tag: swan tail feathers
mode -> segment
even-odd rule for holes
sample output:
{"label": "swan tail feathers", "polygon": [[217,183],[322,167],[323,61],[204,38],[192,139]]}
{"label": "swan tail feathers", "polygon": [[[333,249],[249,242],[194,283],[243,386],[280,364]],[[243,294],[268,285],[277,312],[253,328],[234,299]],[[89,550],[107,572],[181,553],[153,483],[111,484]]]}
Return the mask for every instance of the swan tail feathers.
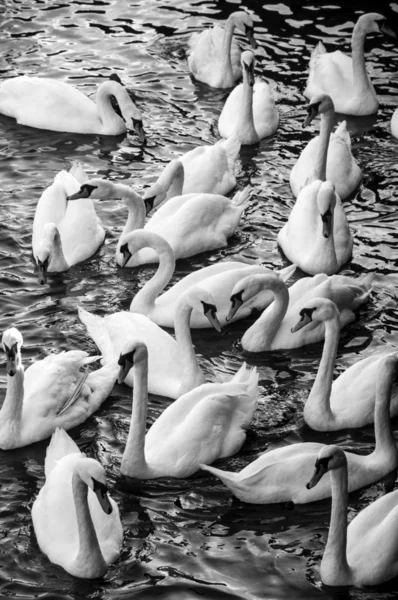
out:
{"label": "swan tail feathers", "polygon": [[333,137],[337,137],[341,139],[347,146],[350,150],[351,148],[351,140],[350,135],[347,129],[347,124],[345,120],[338,125],[333,135]]}
{"label": "swan tail feathers", "polygon": [[227,156],[228,170],[233,173],[234,172],[235,162],[239,154],[241,146],[238,129],[236,128],[233,132],[230,137],[225,140],[220,140],[217,144],[223,145]]}
{"label": "swan tail feathers", "polygon": [[323,54],[326,54],[326,49],[324,45],[320,40],[313,50],[311,54],[310,61],[310,67],[313,67],[318,57]]}
{"label": "swan tail feathers", "polygon": [[63,170],[56,174],[54,179],[54,183],[59,183],[63,188],[66,195],[69,196],[79,191],[80,185],[76,178],[69,172]]}
{"label": "swan tail feathers", "polygon": [[248,200],[250,199],[251,193],[251,188],[250,186],[246,186],[243,190],[239,191],[236,192],[232,199],[232,200],[237,206],[241,206],[247,204]]}
{"label": "swan tail feathers", "polygon": [[228,487],[235,487],[238,482],[238,478],[239,474],[237,473],[224,471],[204,464],[199,464],[201,469],[209,472],[217,477]]}
{"label": "swan tail feathers", "polygon": [[90,364],[99,360],[103,358],[102,357],[101,355],[96,355],[94,356],[90,356],[86,357],[83,361],[83,364],[86,365]]}
{"label": "swan tail feathers", "polygon": [[106,326],[104,323],[104,319],[89,312],[80,306],[78,306],[78,314],[79,318],[86,328],[88,333],[99,348],[103,357],[101,361],[103,365],[113,358],[109,353],[112,346]]}
{"label": "swan tail feathers", "polygon": [[76,452],[80,453],[79,447],[66,432],[63,428],[56,428],[52,436],[46,452],[45,463],[45,476],[47,478],[55,466],[57,462],[65,456]]}
{"label": "swan tail feathers", "polygon": [[279,270],[276,270],[275,273],[278,274],[281,279],[285,282],[286,282],[292,277],[295,272],[297,268],[297,267],[293,262],[293,264]]}
{"label": "swan tail feathers", "polygon": [[84,385],[88,377],[89,373],[89,368],[87,364],[80,378],[77,382],[76,386],[73,392],[62,408],[58,411],[57,416],[59,416],[66,412],[80,396]]}
{"label": "swan tail feathers", "polygon": [[69,169],[69,173],[81,184],[86,183],[89,179],[88,175],[85,172],[81,163],[77,161],[73,161],[71,168]]}

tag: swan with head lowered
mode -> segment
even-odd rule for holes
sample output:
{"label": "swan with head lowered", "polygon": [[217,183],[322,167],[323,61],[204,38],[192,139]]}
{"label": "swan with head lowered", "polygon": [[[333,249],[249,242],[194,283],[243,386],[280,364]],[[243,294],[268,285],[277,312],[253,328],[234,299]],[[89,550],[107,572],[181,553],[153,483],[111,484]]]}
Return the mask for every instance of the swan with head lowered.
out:
{"label": "swan with head lowered", "polygon": [[[186,276],[161,295],[159,295],[171,279],[175,268],[175,256],[170,244],[158,234],[144,230],[136,230],[129,235],[129,249],[132,255],[144,248],[149,247],[155,250],[159,258],[159,267],[154,276],[137,292],[130,305],[130,312],[143,314],[162,327],[174,327],[175,306],[183,293],[194,286],[199,285],[210,293],[217,307],[218,318],[222,327],[228,323],[226,319],[230,306],[229,299],[233,288],[237,282],[251,274],[260,274],[273,273],[263,265],[249,265],[242,262],[232,261],[219,262],[215,264],[195,271]],[[233,316],[230,322],[245,318],[251,314],[253,310],[263,310],[272,300],[272,294],[265,290],[252,298],[240,309],[239,313]],[[207,328],[212,326],[204,314],[194,310],[191,315],[190,328]],[[279,274],[286,282],[296,269],[294,265],[281,270]]]}
{"label": "swan with head lowered", "polygon": [[[79,307],[79,317],[86,327],[89,334],[100,349],[105,364],[122,351],[127,343],[138,339],[147,345],[149,357],[148,386],[149,392],[175,399],[205,382],[204,376],[198,364],[192,342],[190,327],[191,314],[193,310],[200,312],[205,315],[215,329],[221,333],[221,328],[216,315],[217,310],[212,297],[207,291],[198,285],[187,290],[176,303],[174,321],[176,340],[144,315],[127,312],[118,312],[102,317],[96,316]],[[126,376],[126,383],[132,387],[134,381],[131,373]]]}
{"label": "swan with head lowered", "polygon": [[398,538],[396,534],[396,524],[398,517],[398,489],[379,498],[358,513],[347,527],[347,516],[350,469],[346,454],[337,446],[326,446],[320,450],[315,465],[315,473],[306,486],[311,489],[325,476],[330,475],[332,495],[332,511],[328,537],[320,567],[321,581],[328,586],[376,586],[398,576]]}
{"label": "swan with head lowered", "polygon": [[355,319],[354,311],[366,301],[371,291],[372,274],[354,279],[346,276],[318,274],[313,277],[302,278],[296,282],[288,289],[280,277],[273,275],[250,275],[236,284],[232,292],[229,319],[239,310],[241,305],[261,291],[268,290],[274,295],[274,300],[271,305],[266,308],[258,319],[244,334],[241,341],[243,348],[248,351],[253,352],[295,348],[321,341],[324,337],[325,328],[323,323],[314,322],[307,328],[303,328],[297,333],[292,333],[291,329],[297,321],[297,315],[307,300],[320,297],[328,298],[334,301],[340,312],[340,327],[344,327]]}
{"label": "swan with head lowered", "polygon": [[[323,499],[331,496],[333,487],[330,476],[325,475],[316,487],[304,487],[312,473],[312,466],[320,451],[325,448],[324,444],[312,442],[304,442],[276,448],[266,452],[238,473],[225,471],[201,464],[201,468],[217,476],[239,499],[249,503],[271,503],[289,501],[299,504]],[[348,468],[348,492],[354,491],[379,480],[398,467],[398,452],[391,426],[389,410],[392,384],[396,371],[396,357],[392,359],[386,358],[379,372],[376,384],[375,420],[375,447],[372,453],[364,456],[345,451]]]}
{"label": "swan with head lowered", "polygon": [[242,74],[240,59],[241,52],[238,44],[233,35],[235,28],[245,33],[252,47],[257,49],[257,44],[254,38],[253,29],[253,21],[250,15],[243,11],[231,13],[223,29],[219,24],[213,27],[192,35],[189,43],[188,66],[195,79],[216,88],[225,88],[232,87]]}
{"label": "swan with head lowered", "polygon": [[241,57],[241,61],[243,76],[243,83],[234,88],[228,97],[219,118],[218,127],[220,135],[224,138],[229,138],[237,130],[241,145],[251,145],[257,143],[262,139],[273,134],[279,126],[279,115],[276,108],[271,88],[265,81],[254,79],[254,71],[255,61],[253,53],[249,51],[244,51]]}
{"label": "swan with head lowered", "polygon": [[[132,101],[125,88],[119,82],[112,80],[102,82],[97,89],[95,102],[73,86],[57,80],[24,76],[19,76],[2,82],[0,86],[0,113],[16,119],[19,124],[36,128],[64,132],[71,132],[81,134],[120,135],[126,132],[130,128],[135,130],[141,142],[145,141],[141,114]],[[122,116],[118,115],[113,108],[111,101],[112,97],[116,98]]]}
{"label": "swan with head lowered", "polygon": [[[293,328],[295,332],[315,323],[323,323],[325,327],[325,341],[321,360],[315,380],[305,405],[303,416],[308,425],[313,429],[320,431],[332,431],[347,428],[361,427],[373,422],[376,393],[376,384],[383,369],[385,360],[398,363],[398,352],[389,350],[378,352],[353,364],[337,378],[333,382],[333,373],[340,334],[340,314],[334,302],[326,298],[315,298],[304,304],[300,312],[300,320]],[[390,413],[392,417],[398,415],[398,390],[394,381],[392,391],[390,406]]]}
{"label": "swan with head lowered", "polygon": [[96,252],[103,242],[105,237],[105,232],[96,214],[94,206],[90,198],[86,198],[80,203],[68,203],[68,196],[76,192],[88,178],[79,164],[75,162],[69,172],[63,171],[57,174],[52,184],[44,191],[37,204],[33,225],[32,246],[33,255],[39,270],[39,283],[44,284],[47,279],[47,273],[66,271],[72,266],[89,258]]}
{"label": "swan with head lowered", "polygon": [[105,471],[98,461],[85,456],[71,438],[61,429],[56,429],[47,450],[45,462],[45,472],[46,480],[32,506],[32,521],[39,547],[52,563],[59,565],[73,576],[83,578],[96,578],[104,576],[109,566],[119,558],[123,541],[123,533],[118,507],[115,501],[108,496]]}
{"label": "swan with head lowered", "polygon": [[343,199],[352,193],[358,186],[362,178],[362,172],[351,152],[351,140],[344,120],[338,127],[334,133],[332,133],[335,117],[334,105],[329,95],[321,93],[311,98],[308,108],[308,114],[302,126],[307,127],[316,116],[320,114],[320,134],[311,140],[302,152],[292,170],[290,176],[290,184],[293,194],[297,197],[302,189],[315,180],[328,181],[332,182],[339,197]]}
{"label": "swan with head lowered", "polygon": [[248,370],[244,364],[228,383],[206,383],[181,396],[164,410],[145,435],[147,415],[148,394],[147,390],[148,368],[148,354],[146,346],[142,341],[128,342],[123,349],[119,361],[120,369],[118,382],[122,383],[132,368],[134,381],[132,414],[128,438],[121,465],[121,472],[125,475],[145,479],[149,479],[167,476],[183,478],[188,477],[197,471],[201,463],[213,463],[216,459],[236,454],[243,444],[254,413],[257,406],[258,388],[258,376],[256,368]]}
{"label": "swan with head lowered", "polygon": [[22,336],[16,328],[9,328],[2,335],[2,346],[7,358],[7,387],[6,396],[0,411],[0,449],[7,450],[24,446],[48,438],[57,427],[69,429],[81,424],[98,409],[112,391],[118,371],[116,359],[110,360],[107,365],[89,374],[88,365],[101,357],[89,357],[85,351],[75,350],[49,355],[42,360],[34,363],[24,372],[21,358]]}
{"label": "swan with head lowered", "polygon": [[360,16],[354,28],[351,41],[352,53],[351,57],[338,50],[327,54],[324,44],[320,41],[311,54],[310,69],[307,86],[303,94],[309,99],[320,93],[324,93],[330,96],[337,112],[357,116],[374,114],[380,106],[373,86],[366,70],[364,54],[364,46],[366,34],[382,32],[390,37],[397,38],[396,33],[389,26],[385,17],[377,13],[368,13]]}
{"label": "swan with head lowered", "polygon": [[334,185],[330,182],[317,180],[302,189],[292,209],[287,222],[277,235],[278,242],[287,258],[307,273],[313,275],[320,273],[331,275],[337,272],[352,256],[353,240],[343,206],[339,197],[335,192]]}

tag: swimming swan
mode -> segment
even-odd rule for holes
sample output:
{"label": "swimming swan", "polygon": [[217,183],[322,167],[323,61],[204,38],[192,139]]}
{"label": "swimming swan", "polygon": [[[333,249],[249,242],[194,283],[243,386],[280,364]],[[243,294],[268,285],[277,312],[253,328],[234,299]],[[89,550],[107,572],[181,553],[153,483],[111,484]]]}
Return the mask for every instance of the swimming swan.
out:
{"label": "swimming swan", "polygon": [[[385,360],[398,362],[398,352],[385,351],[376,353],[355,363],[343,372],[338,378],[333,381],[333,373],[340,334],[340,315],[336,306],[332,301],[325,298],[316,298],[305,303],[300,312],[301,319],[293,329],[297,331],[311,323],[325,323],[325,341],[322,356],[316,377],[310,393],[304,407],[304,419],[311,428],[320,431],[332,431],[348,428],[362,427],[373,422],[376,393],[376,383]],[[390,411],[391,416],[396,416],[398,412],[398,391],[394,382],[391,396]]]}
{"label": "swimming swan", "polygon": [[89,357],[85,351],[76,350],[52,354],[28,367],[25,374],[21,359],[22,335],[15,327],[4,331],[2,338],[2,346],[7,358],[7,391],[0,413],[0,449],[7,450],[24,446],[48,438],[58,426],[68,430],[82,423],[99,408],[112,391],[118,371],[116,359],[111,360],[107,365],[93,372],[88,373],[88,365],[100,357]]}
{"label": "swimming swan", "polygon": [[[101,83],[97,90],[95,103],[72,85],[57,80],[24,76],[19,76],[2,82],[0,86],[0,113],[16,119],[17,123],[31,127],[55,131],[83,134],[118,135],[125,133],[129,127],[135,130],[141,143],[145,142],[145,135],[143,130],[141,113],[133,103],[125,88],[118,82],[109,80]],[[113,95],[117,100],[122,116],[118,116],[111,105],[111,99]]]}
{"label": "swimming swan", "polygon": [[301,330],[298,334],[292,333],[291,329],[297,320],[297,315],[306,302],[314,298],[325,297],[334,301],[339,309],[342,328],[354,320],[355,316],[353,311],[366,301],[371,291],[372,274],[354,279],[346,276],[318,274],[313,277],[302,278],[296,282],[288,289],[282,279],[275,275],[251,275],[236,284],[231,295],[231,307],[228,319],[232,317],[242,304],[263,290],[270,290],[274,296],[274,301],[245,333],[242,338],[241,343],[245,351],[258,352],[271,350],[295,348],[314,343],[324,339],[324,325],[320,323],[313,323],[310,327]]}
{"label": "swimming swan", "polygon": [[90,257],[96,252],[103,242],[105,237],[105,232],[97,216],[92,201],[88,198],[79,203],[67,202],[68,196],[79,190],[81,185],[88,178],[78,163],[74,163],[69,172],[63,171],[57,174],[52,184],[45,189],[37,204],[33,225],[32,245],[33,255],[39,270],[39,283],[44,284],[47,280],[47,272],[62,272],[68,269],[73,265],[83,261]]}
{"label": "swimming swan", "polygon": [[255,61],[253,53],[249,51],[244,51],[241,56],[241,62],[243,74],[243,83],[237,86],[229,95],[219,118],[218,127],[220,135],[224,138],[229,138],[237,128],[240,142],[243,146],[257,143],[262,139],[271,135],[277,130],[279,122],[279,115],[276,108],[271,88],[265,81],[254,79],[254,71]]}
{"label": "swimming swan", "polygon": [[148,398],[147,394],[148,356],[146,345],[138,340],[125,345],[119,360],[120,368],[118,383],[122,383],[129,371],[133,370],[134,384],[131,423],[127,442],[121,464],[121,471],[124,475],[145,479],[151,479],[165,476],[182,478],[188,477],[197,471],[200,463],[211,463],[219,458],[233,455],[240,449],[246,438],[246,431],[249,427],[257,405],[258,389],[258,376],[256,368],[248,370],[244,364],[228,383],[206,383],[180,397],[163,411],[145,435],[146,427]]}
{"label": "swimming swan", "polygon": [[[217,476],[239,499],[249,503],[271,503],[289,501],[299,504],[327,498],[332,495],[331,478],[325,475],[316,487],[305,488],[305,484],[311,478],[313,465],[319,453],[326,445],[313,442],[293,444],[266,452],[238,473],[225,471],[201,464],[201,468]],[[366,456],[345,452],[348,465],[348,492],[354,491],[379,480],[398,467],[398,452],[392,431],[389,412],[392,382],[396,371],[396,359],[384,361],[377,381],[375,411],[375,447],[372,453]]]}
{"label": "swimming swan", "polygon": [[[148,387],[149,392],[175,399],[205,382],[204,376],[198,364],[192,343],[190,328],[189,324],[191,312],[195,310],[203,313],[215,329],[220,332],[221,328],[216,315],[216,307],[212,298],[207,291],[198,286],[189,289],[182,295],[176,305],[174,319],[176,340],[144,315],[127,312],[118,312],[102,317],[96,316],[79,307],[79,317],[86,327],[89,335],[100,349],[105,365],[116,353],[118,356],[128,342],[139,339],[147,345],[149,356],[149,364]],[[128,385],[133,386],[133,378],[131,373],[125,380]]]}
{"label": "swimming swan", "polygon": [[306,128],[319,113],[320,117],[320,134],[311,140],[302,152],[292,170],[290,176],[290,184],[293,194],[297,197],[302,188],[315,180],[330,181],[335,185],[336,193],[343,199],[350,195],[358,186],[362,178],[362,172],[351,152],[351,140],[344,120],[332,134],[335,115],[334,106],[330,96],[323,94],[316,94],[310,101],[308,108],[308,114],[302,126]]}
{"label": "swimming swan", "polygon": [[[159,258],[159,267],[155,275],[137,292],[130,305],[130,312],[143,314],[162,327],[174,327],[174,321],[175,307],[181,295],[187,290],[198,284],[210,293],[217,307],[219,323],[223,326],[227,324],[226,318],[230,307],[229,299],[233,288],[238,281],[251,274],[262,274],[271,273],[271,270],[261,265],[251,265],[237,261],[219,262],[215,264],[195,271],[186,276],[175,284],[160,296],[159,295],[170,280],[173,274],[175,266],[175,258],[173,250],[167,241],[156,233],[140,230],[136,230],[129,235],[129,249],[132,255],[146,247],[154,248]],[[265,291],[250,299],[231,320],[232,322],[249,316],[254,309],[261,310],[267,306],[272,300],[272,294]],[[209,328],[211,324],[204,314],[194,310],[191,315],[190,328]],[[293,265],[281,270],[278,274],[286,282],[297,268]]]}
{"label": "swimming swan", "polygon": [[39,547],[51,562],[61,566],[73,576],[83,578],[95,578],[104,576],[109,566],[119,558],[123,541],[123,532],[117,504],[107,493],[106,477],[104,469],[97,460],[85,456],[69,436],[61,429],[56,429],[47,450],[45,462],[45,471],[46,481],[36,498],[32,507],[32,521]]}
{"label": "swimming swan", "polygon": [[388,25],[385,18],[379,13],[368,13],[360,16],[354,28],[351,41],[352,49],[352,58],[338,50],[328,54],[323,44],[320,41],[311,54],[310,69],[307,86],[303,94],[310,100],[315,94],[322,93],[328,94],[332,99],[336,112],[359,116],[373,114],[377,111],[379,104],[375,91],[366,70],[364,55],[364,46],[365,38],[368,33],[376,33],[381,32],[396,39],[396,35]]}
{"label": "swimming swan", "polygon": [[392,116],[390,125],[392,134],[395,138],[398,138],[398,109],[396,109],[393,114]]}
{"label": "swimming swan", "polygon": [[232,87],[242,74],[240,59],[241,52],[238,44],[233,35],[235,27],[245,33],[252,47],[257,49],[257,44],[254,38],[253,29],[253,21],[250,15],[243,11],[231,13],[223,29],[220,25],[216,25],[199,33],[194,33],[191,37],[189,44],[188,66],[195,79],[216,88],[225,88]]}
{"label": "swimming swan", "polygon": [[316,180],[302,189],[292,209],[287,222],[279,232],[277,238],[278,242],[287,258],[307,273],[313,275],[319,273],[334,274],[345,264],[349,261],[352,255],[353,240],[343,206],[339,197],[335,192],[332,182]]}
{"label": "swimming swan", "polygon": [[328,537],[320,567],[321,581],[328,586],[376,586],[398,576],[398,539],[396,535],[396,524],[398,516],[398,489],[379,498],[357,514],[347,527],[347,510],[348,502],[347,479],[347,459],[345,453],[337,446],[325,446],[320,452],[315,463],[315,472],[308,486],[315,486],[325,473],[330,473],[332,492],[332,512]]}

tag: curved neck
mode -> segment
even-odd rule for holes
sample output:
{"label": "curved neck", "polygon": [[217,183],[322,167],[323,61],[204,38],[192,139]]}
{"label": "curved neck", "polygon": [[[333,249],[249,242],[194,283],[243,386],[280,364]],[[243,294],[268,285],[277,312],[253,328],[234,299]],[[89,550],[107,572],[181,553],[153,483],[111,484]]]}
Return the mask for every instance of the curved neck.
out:
{"label": "curved neck", "polygon": [[159,266],[155,274],[134,297],[130,306],[130,311],[147,315],[154,309],[156,300],[158,296],[170,280],[174,272],[175,266],[175,261],[174,254],[170,246],[164,239],[159,236],[148,233],[145,241],[137,250],[147,247],[153,248],[157,252],[159,259]]}
{"label": "curved neck", "polygon": [[0,436],[0,447],[8,446],[13,447],[17,446],[21,436],[21,426],[23,405],[24,393],[24,369],[21,364],[16,370],[14,376],[7,376],[7,388],[6,395],[0,413],[0,427],[2,430]]}
{"label": "curved neck", "polygon": [[363,29],[361,21],[357,21],[353,31],[351,44],[352,44],[353,81],[354,87],[359,95],[366,92],[373,87],[371,84],[366,70],[364,54],[364,46],[366,33]]}
{"label": "curved neck", "polygon": [[145,223],[146,211],[144,202],[140,195],[135,192],[128,186],[124,184],[116,183],[113,187],[115,197],[121,198],[128,209],[128,217],[119,240],[117,250],[124,241],[127,234],[134,230],[143,228]]}
{"label": "curved neck", "polygon": [[184,177],[184,169],[183,164],[180,159],[175,159],[168,164],[157,180],[156,185],[161,186],[167,193],[167,200],[177,196],[183,195]]}
{"label": "curved neck", "polygon": [[132,412],[128,437],[121,463],[121,471],[126,475],[139,477],[144,476],[148,469],[145,457],[145,442],[148,396],[148,359],[141,360],[134,365],[133,370],[134,385],[132,399]]}
{"label": "curved neck", "polygon": [[243,68],[243,88],[241,110],[238,122],[238,128],[240,132],[245,134],[245,138],[255,139],[259,137],[254,126],[253,111],[253,87],[249,85],[245,71]]}
{"label": "curved neck", "polygon": [[243,336],[242,341],[244,343],[246,334],[248,334],[254,337],[258,336],[262,349],[271,349],[272,342],[279,329],[288,308],[289,302],[289,293],[287,288],[283,281],[279,280],[268,288],[274,295],[274,300],[271,304],[262,314],[259,318]]}
{"label": "curved neck", "polygon": [[315,179],[319,179],[322,181],[326,181],[327,156],[331,132],[333,125],[333,112],[321,113],[320,133],[318,142],[318,146],[314,168]]}
{"label": "curved neck", "polygon": [[54,228],[54,236],[52,242],[51,260],[49,266],[50,270],[54,269],[60,271],[67,270],[69,267],[64,255],[62,246],[61,237],[59,233],[58,228]]}
{"label": "curved neck", "polygon": [[396,365],[395,361],[383,368],[379,371],[376,383],[376,390],[375,413],[374,423],[375,437],[375,447],[373,455],[381,455],[387,460],[396,461],[398,452],[392,429],[390,415],[390,404],[393,381],[396,370]]}
{"label": "curved neck", "polygon": [[75,506],[77,522],[79,542],[79,547],[77,555],[74,561],[78,569],[84,569],[85,573],[89,572],[91,577],[96,576],[101,576],[106,571],[107,567],[100,548],[89,509],[87,495],[88,491],[88,487],[75,470],[72,477],[72,489]]}
{"label": "curved neck", "polygon": [[116,135],[126,132],[126,127],[122,118],[117,114],[112,106],[111,97],[115,96],[118,102],[120,110],[123,113],[121,105],[124,105],[126,101],[122,91],[124,89],[119,85],[112,81],[103,82],[97,89],[96,100],[97,111],[105,131],[110,130]]}
{"label": "curved neck", "polygon": [[204,378],[197,361],[196,355],[193,347],[190,326],[190,317],[193,309],[183,296],[178,302],[175,309],[174,318],[175,335],[178,347],[180,361],[183,366],[183,372],[180,390],[180,395],[188,391],[204,382]]}
{"label": "curved neck", "polygon": [[233,33],[235,28],[235,24],[234,19],[231,15],[228,19],[225,26],[221,49],[221,67],[222,71],[225,75],[228,74],[232,79],[233,75],[232,73],[231,54],[231,46]]}

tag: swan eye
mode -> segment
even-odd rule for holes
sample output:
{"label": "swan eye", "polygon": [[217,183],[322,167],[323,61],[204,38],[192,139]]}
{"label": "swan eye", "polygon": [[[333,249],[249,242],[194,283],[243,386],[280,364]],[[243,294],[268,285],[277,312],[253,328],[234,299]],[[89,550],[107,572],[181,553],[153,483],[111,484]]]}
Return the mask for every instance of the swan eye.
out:
{"label": "swan eye", "polygon": [[240,291],[230,297],[230,301],[234,306],[236,302],[243,303],[243,297],[242,299],[243,294],[243,290]]}
{"label": "swan eye", "polygon": [[118,365],[123,367],[125,366],[127,361],[131,363],[132,365],[134,362],[134,358],[135,350],[134,350],[130,352],[123,355],[121,353],[118,361]]}
{"label": "swan eye", "polygon": [[144,200],[145,205],[146,209],[146,214],[150,214],[148,213],[153,209],[156,196],[152,196]]}
{"label": "swan eye", "polygon": [[301,321],[307,320],[307,322],[311,322],[312,320],[312,315],[315,310],[315,308],[305,308],[300,311],[300,313]]}
{"label": "swan eye", "polygon": [[317,102],[317,103],[310,104],[307,108],[307,112],[310,114],[314,114],[316,115],[318,114],[321,102]]}
{"label": "swan eye", "polygon": [[208,312],[209,313],[214,317],[216,316],[217,309],[215,305],[207,303],[203,301],[201,301],[201,302],[203,306],[205,316]]}
{"label": "swan eye", "polygon": [[315,463],[316,474],[317,472],[318,474],[322,466],[325,471],[329,470],[328,469],[330,460],[334,457],[333,456],[327,457],[321,459],[317,459]]}
{"label": "swan eye", "polygon": [[332,216],[331,207],[329,207],[325,213],[321,214],[321,218],[324,223],[326,223],[331,217]]}
{"label": "swan eye", "polygon": [[132,256],[132,254],[130,251],[127,242],[120,247],[120,251],[122,254],[123,255],[122,268],[125,267],[128,262]]}

